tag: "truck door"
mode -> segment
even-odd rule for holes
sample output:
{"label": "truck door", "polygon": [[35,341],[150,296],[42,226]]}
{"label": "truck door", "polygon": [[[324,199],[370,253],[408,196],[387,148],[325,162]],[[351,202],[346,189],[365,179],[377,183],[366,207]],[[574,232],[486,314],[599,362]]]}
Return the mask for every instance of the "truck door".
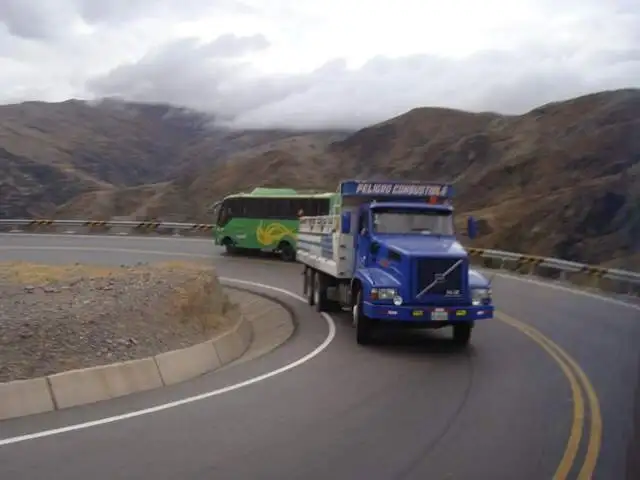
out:
{"label": "truck door", "polygon": [[357,233],[354,237],[355,241],[356,268],[361,267],[365,267],[370,245],[370,237],[368,217],[368,209],[360,207],[358,216]]}

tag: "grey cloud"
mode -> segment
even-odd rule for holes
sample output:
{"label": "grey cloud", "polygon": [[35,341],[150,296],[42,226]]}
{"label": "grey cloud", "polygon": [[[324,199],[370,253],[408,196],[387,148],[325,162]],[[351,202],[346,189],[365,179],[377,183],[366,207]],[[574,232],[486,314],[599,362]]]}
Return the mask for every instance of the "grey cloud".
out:
{"label": "grey cloud", "polygon": [[416,55],[398,58],[374,57],[359,69],[350,70],[343,59],[336,59],[305,75],[256,76],[241,60],[220,53],[221,46],[238,46],[238,54],[245,53],[244,47],[261,48],[267,39],[225,37],[203,46],[191,41],[179,41],[138,63],[120,67],[89,85],[95,95],[116,95],[142,101],[165,101],[209,111],[226,120],[228,125],[242,127],[359,127],[394,116],[417,106],[430,105],[481,111],[490,110],[508,114],[521,113],[541,104],[604,89],[639,86],[640,66],[635,49],[586,53],[566,47],[549,48],[542,45],[522,52],[484,51],[464,59],[455,60],[426,55]]}
{"label": "grey cloud", "polygon": [[[113,0],[105,1],[83,0],[76,0],[78,11],[85,22],[92,24],[104,22],[122,21],[137,17],[146,11],[148,12],[152,6],[150,0]],[[156,5],[162,1],[156,0]]]}
{"label": "grey cloud", "polygon": [[200,18],[215,10],[236,14],[252,14],[255,10],[238,0],[0,0],[0,22],[11,35],[32,40],[47,40],[56,39],[72,35],[71,25],[75,22],[82,22],[93,25],[114,26],[143,19],[155,19],[159,18],[177,20]]}
{"label": "grey cloud", "polygon": [[238,0],[101,0],[74,0],[80,14],[85,21],[90,24],[121,23],[140,18],[166,15],[175,19],[182,19],[202,16],[213,10],[223,10],[227,12],[239,14],[253,13],[253,9]]}
{"label": "grey cloud", "polygon": [[250,36],[240,37],[230,34],[226,34],[219,37],[208,45],[204,51],[205,54],[217,57],[235,57],[243,55],[246,53],[267,49],[270,44],[264,35],[257,34]]}
{"label": "grey cloud", "polygon": [[[0,0],[0,21],[6,25],[5,31],[0,27],[0,69],[4,69],[0,91],[6,99],[77,95],[93,97],[114,96],[140,101],[166,102],[209,111],[229,125],[244,127],[360,127],[424,105],[518,113],[547,102],[604,89],[640,86],[640,11],[635,0],[613,0],[605,5],[599,0],[567,0],[567,4],[578,13],[570,18],[570,28],[565,28],[562,14],[559,21],[530,26],[521,33],[518,25],[497,34],[512,51],[483,51],[463,59],[443,58],[431,55],[416,55],[394,58],[375,56],[358,69],[349,69],[346,61],[337,57],[309,73],[297,75],[264,75],[254,69],[246,56],[269,48],[268,39],[261,35],[241,36],[226,34],[207,44],[184,38],[148,52],[139,61],[123,64],[97,76],[107,66],[118,65],[124,51],[135,58],[166,33],[163,27],[170,24],[168,16],[181,19],[195,17],[206,8],[243,9],[244,4],[231,0],[73,0],[52,2],[40,0]],[[65,36],[70,24],[80,19],[100,27],[80,41],[69,34],[60,42],[32,42],[17,38],[44,39]],[[114,25],[145,18],[157,18],[162,21],[147,28],[109,28]]]}
{"label": "grey cloud", "polygon": [[[297,78],[286,79],[282,82],[266,80],[255,83],[251,79],[244,80],[245,90],[239,91],[232,86],[248,67],[242,60],[242,55],[267,48],[270,44],[263,35],[240,37],[232,35],[224,35],[211,42],[203,44],[194,39],[182,39],[157,49],[137,62],[117,67],[106,75],[87,82],[87,90],[99,96],[118,96],[143,101],[163,101],[216,112],[223,116],[234,115],[289,95],[296,90]],[[255,95],[254,86],[262,91],[260,95]]]}
{"label": "grey cloud", "polygon": [[42,40],[59,37],[65,34],[70,24],[76,17],[73,10],[69,8],[69,3],[53,2],[44,2],[40,0],[0,0],[0,21],[11,35],[33,40]]}

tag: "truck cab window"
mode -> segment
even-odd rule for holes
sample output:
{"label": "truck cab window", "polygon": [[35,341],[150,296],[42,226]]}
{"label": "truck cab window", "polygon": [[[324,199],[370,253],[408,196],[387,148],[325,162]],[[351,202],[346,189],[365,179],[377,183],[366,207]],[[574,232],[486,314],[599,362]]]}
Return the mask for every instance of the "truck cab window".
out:
{"label": "truck cab window", "polygon": [[381,209],[374,211],[373,217],[374,231],[381,234],[411,234],[454,235],[453,219],[451,213],[446,211],[429,211],[413,209],[391,209],[385,210]]}

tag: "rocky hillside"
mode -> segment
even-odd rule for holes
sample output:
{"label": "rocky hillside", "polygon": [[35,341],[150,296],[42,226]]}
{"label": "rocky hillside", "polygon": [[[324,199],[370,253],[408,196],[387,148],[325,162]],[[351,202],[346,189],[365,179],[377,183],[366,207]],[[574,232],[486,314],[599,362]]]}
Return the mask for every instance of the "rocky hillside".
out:
{"label": "rocky hillside", "polygon": [[165,181],[180,177],[185,181],[204,169],[213,167],[219,160],[235,153],[286,139],[299,139],[324,145],[328,141],[345,136],[339,132],[297,132],[277,130],[237,132],[214,128],[213,117],[197,112],[165,105],[144,104],[107,100],[98,103],[70,100],[62,103],[29,102],[15,105],[0,106],[0,218],[51,215],[57,208],[79,196],[85,200],[96,197],[98,210],[109,204],[108,200],[118,189]]}
{"label": "rocky hillside", "polygon": [[[344,178],[375,178],[452,181],[456,184],[459,219],[471,212],[487,221],[481,237],[475,241],[476,245],[556,256],[594,263],[613,263],[624,268],[640,269],[640,90],[621,90],[597,93],[557,103],[545,105],[520,116],[505,116],[492,113],[475,113],[439,108],[418,108],[400,116],[348,135],[342,133],[222,132],[223,141],[197,121],[187,140],[167,140],[171,145],[180,144],[182,155],[172,161],[155,159],[159,166],[148,174],[143,160],[131,176],[139,180],[146,176],[148,184],[142,186],[98,174],[82,162],[67,170],[56,166],[56,188],[38,190],[38,202],[58,204],[63,191],[71,199],[56,211],[59,217],[105,218],[117,216],[210,222],[208,206],[225,194],[261,185],[335,189],[338,181]],[[36,160],[27,152],[8,149],[14,168],[44,168],[52,163]],[[81,184],[84,191],[71,198]],[[13,202],[22,197],[13,190]],[[109,188],[102,188],[99,182],[109,182]],[[116,171],[131,171],[131,160],[128,167]],[[111,158],[122,158],[110,151]],[[126,139],[135,135],[124,132]]]}
{"label": "rocky hillside", "polygon": [[[487,221],[483,236],[475,242],[479,246],[530,252],[596,263],[609,262],[625,268],[638,269],[640,243],[640,90],[622,90],[594,94],[539,107],[521,116],[504,116],[491,113],[472,113],[448,109],[418,108],[398,117],[359,131],[324,148],[295,145],[294,141],[270,144],[270,148],[242,152],[209,169],[198,169],[198,176],[184,176],[147,192],[143,202],[146,215],[168,219],[210,221],[206,207],[225,194],[259,185],[334,188],[341,178],[427,179],[453,181],[457,188],[459,219],[463,221],[465,213],[474,213]],[[130,189],[121,193],[130,207],[116,211],[124,216],[139,212],[141,191]]]}

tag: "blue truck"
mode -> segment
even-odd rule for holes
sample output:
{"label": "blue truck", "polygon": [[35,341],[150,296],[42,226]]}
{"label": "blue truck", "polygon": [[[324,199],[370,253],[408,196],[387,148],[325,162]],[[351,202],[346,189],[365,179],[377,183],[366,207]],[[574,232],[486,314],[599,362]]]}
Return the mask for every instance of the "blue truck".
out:
{"label": "blue truck", "polygon": [[[470,266],[467,252],[456,237],[453,216],[453,186],[444,183],[383,182],[348,180],[340,183],[330,216],[301,217],[295,258],[303,265],[303,291],[310,305],[314,305],[319,313],[348,309],[352,314],[358,344],[370,344],[377,325],[383,324],[421,328],[453,327],[453,341],[462,346],[468,345],[475,322],[493,318],[494,310],[490,281]],[[476,220],[469,216],[467,223],[469,238],[476,236]]]}

